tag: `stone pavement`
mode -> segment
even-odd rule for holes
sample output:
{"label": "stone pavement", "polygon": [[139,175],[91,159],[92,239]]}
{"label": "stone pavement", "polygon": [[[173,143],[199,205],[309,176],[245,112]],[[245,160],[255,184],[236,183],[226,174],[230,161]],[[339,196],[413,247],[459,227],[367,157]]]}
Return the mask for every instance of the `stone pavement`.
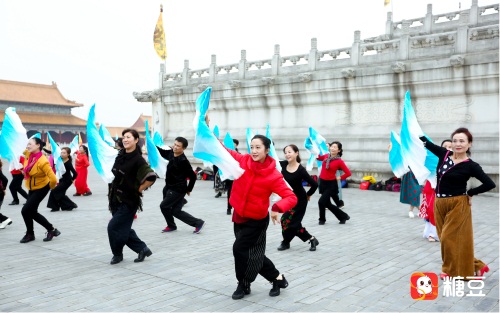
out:
{"label": "stone pavement", "polygon": [[[154,253],[142,263],[134,263],[135,253],[125,247],[123,262],[113,266],[109,264],[111,257],[106,228],[110,215],[107,209],[107,186],[91,167],[89,181],[93,196],[73,198],[80,207],[72,212],[50,212],[43,201],[39,211],[63,233],[49,242],[43,242],[45,230],[35,223],[36,241],[20,245],[25,228],[20,212],[21,206],[9,206],[11,195],[7,193],[1,212],[14,220],[13,224],[0,231],[0,311],[207,311],[427,311],[499,311],[499,200],[497,195],[474,197],[473,214],[476,255],[491,266],[483,287],[484,297],[442,297],[442,282],[439,283],[439,295],[436,300],[418,301],[410,297],[410,275],[415,272],[440,272],[440,244],[427,242],[422,236],[424,221],[419,218],[410,219],[407,215],[407,206],[399,203],[399,193],[368,191],[351,188],[343,190],[347,213],[352,217],[345,225],[340,225],[331,213],[327,212],[327,223],[323,226],[318,225],[317,193],[312,197],[303,224],[320,242],[317,252],[308,251],[309,246],[296,238],[291,245],[291,249],[281,252],[276,250],[281,240],[280,228],[271,224],[268,231],[267,255],[287,278],[290,286],[277,297],[268,296],[271,286],[260,275],[252,285],[252,293],[241,300],[232,300],[231,296],[236,286],[232,249],[234,238],[230,216],[226,215],[226,196],[215,200],[211,181],[198,181],[184,210],[208,222],[200,235],[192,234],[193,228],[179,222],[177,232],[165,234],[160,232],[166,225],[159,208],[164,181],[160,180],[144,196],[144,211],[134,223],[133,227]],[[4,165],[4,172],[9,178],[8,166]],[[67,194],[73,195],[75,189],[71,187]]]}

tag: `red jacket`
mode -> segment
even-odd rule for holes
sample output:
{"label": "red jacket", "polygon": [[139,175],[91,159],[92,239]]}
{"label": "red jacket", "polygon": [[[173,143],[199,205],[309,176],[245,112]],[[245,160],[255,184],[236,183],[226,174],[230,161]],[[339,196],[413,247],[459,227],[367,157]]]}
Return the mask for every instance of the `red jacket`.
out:
{"label": "red jacket", "polygon": [[[21,169],[15,170],[15,169],[9,172],[13,175],[22,174],[22,167]],[[25,160],[23,156],[21,156],[19,160],[19,161],[23,166],[24,164],[24,160]]]}
{"label": "red jacket", "polygon": [[250,154],[243,155],[226,148],[226,149],[245,171],[242,176],[234,181],[229,202],[233,207],[236,214],[244,218],[259,220],[265,218],[268,214],[268,210],[270,203],[270,197],[273,192],[283,198],[274,204],[282,214],[296,206],[297,198],[290,187],[285,182],[282,175],[276,168],[276,163],[274,159],[268,156],[263,163],[253,161]]}
{"label": "red jacket", "polygon": [[337,170],[341,170],[345,173],[339,178],[342,180],[344,180],[352,175],[350,171],[341,158],[330,161],[329,169],[326,169],[326,161],[329,155],[330,154],[326,154],[317,157],[317,160],[322,161],[322,166],[319,179],[320,178],[324,180],[335,180],[336,178],[336,174]]}

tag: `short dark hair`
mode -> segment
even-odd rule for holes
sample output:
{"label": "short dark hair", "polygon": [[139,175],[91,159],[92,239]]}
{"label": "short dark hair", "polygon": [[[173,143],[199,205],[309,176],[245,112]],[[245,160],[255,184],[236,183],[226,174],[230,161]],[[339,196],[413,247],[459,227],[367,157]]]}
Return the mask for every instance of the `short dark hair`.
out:
{"label": "short dark hair", "polygon": [[175,141],[179,141],[178,142],[182,143],[184,149],[188,147],[188,142],[186,138],[182,137],[177,137],[176,136]]}
{"label": "short dark hair", "polygon": [[[464,127],[461,127],[457,129],[451,134],[451,138],[453,138],[454,135],[461,133],[465,134],[468,139],[468,140],[471,144],[473,141],[473,137],[469,130],[468,129]],[[468,156],[469,155],[471,154],[470,147],[466,152]]]}
{"label": "short dark hair", "polygon": [[138,132],[137,131],[137,130],[130,128],[128,128],[122,131],[122,136],[123,136],[127,133],[133,134],[131,135],[135,138],[133,139],[139,139],[140,137]]}
{"label": "short dark hair", "polygon": [[298,153],[297,158],[296,156],[296,160],[299,164],[301,161],[300,155],[298,147],[294,144],[290,144],[288,145],[283,148],[283,150],[284,154],[287,147],[293,148],[291,149],[295,152]]}
{"label": "short dark hair", "polygon": [[260,139],[263,144],[264,145],[266,149],[270,149],[271,141],[270,139],[263,135],[258,134],[253,137],[252,140],[256,139]]}
{"label": "short dark hair", "polygon": [[448,139],[446,139],[442,141],[440,146],[442,147],[445,142],[449,142],[452,143],[452,140]]}
{"label": "short dark hair", "polygon": [[239,140],[235,139],[233,139],[233,142],[236,146],[239,145]]}
{"label": "short dark hair", "polygon": [[339,141],[334,141],[330,143],[330,147],[331,146],[334,144],[336,144],[339,150],[338,155],[340,157],[342,157],[343,152],[342,145]]}

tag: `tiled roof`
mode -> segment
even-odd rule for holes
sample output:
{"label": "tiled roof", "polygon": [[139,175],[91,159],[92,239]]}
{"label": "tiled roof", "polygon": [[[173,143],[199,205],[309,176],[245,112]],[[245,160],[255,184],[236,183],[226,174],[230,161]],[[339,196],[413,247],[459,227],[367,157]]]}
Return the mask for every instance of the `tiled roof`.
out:
{"label": "tiled roof", "polygon": [[72,107],[82,107],[83,105],[74,101],[66,100],[57,87],[56,83],[52,81],[52,85],[45,85],[32,83],[20,82],[4,80],[0,80],[0,100],[5,101],[33,103],[67,106]]}
{"label": "tiled roof", "polygon": [[[23,112],[17,112],[23,124],[33,124],[56,125],[83,126],[86,126],[87,121],[72,115],[68,114],[57,114],[37,113],[29,112],[31,113]],[[4,121],[4,112],[0,112],[0,121]]]}
{"label": "tiled roof", "polygon": [[138,119],[131,127],[131,128],[135,129],[139,132],[145,132],[145,122],[147,119],[150,128],[151,128],[152,122],[152,116],[148,116],[144,115],[141,114]]}

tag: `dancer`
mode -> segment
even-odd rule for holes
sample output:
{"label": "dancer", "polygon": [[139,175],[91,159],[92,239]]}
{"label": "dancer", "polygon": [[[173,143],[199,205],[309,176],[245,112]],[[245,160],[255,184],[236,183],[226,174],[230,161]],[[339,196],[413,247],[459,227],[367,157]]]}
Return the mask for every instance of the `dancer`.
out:
{"label": "dancer", "polygon": [[51,212],[55,212],[61,210],[66,211],[70,211],[78,207],[66,194],[67,189],[71,186],[77,177],[77,173],[74,168],[72,164],[71,149],[67,147],[61,148],[60,156],[64,162],[65,172],[60,179],[58,184],[50,193],[47,205],[48,208],[51,208]]}
{"label": "dancer", "polygon": [[46,237],[42,241],[50,241],[62,233],[56,228],[42,215],[38,211],[39,204],[46,196],[50,190],[56,187],[57,179],[51,167],[47,158],[42,154],[42,150],[45,145],[39,138],[33,136],[28,142],[26,151],[24,152],[25,160],[23,172],[26,186],[29,191],[28,198],[21,211],[26,227],[26,234],[19,242],[26,243],[35,240],[33,220],[41,225],[47,230]]}
{"label": "dancer", "polygon": [[344,180],[352,175],[349,169],[341,158],[343,153],[342,145],[339,141],[335,141],[330,144],[329,149],[330,153],[317,157],[318,160],[323,161],[319,181],[319,191],[321,196],[318,202],[319,208],[319,225],[324,225],[326,221],[325,212],[325,208],[328,208],[336,217],[340,221],[339,224],[345,224],[351,217],[343,211],[337,206],[331,203],[330,198],[332,198],[337,205],[343,205],[338,197],[339,189],[336,174],[338,170],[342,170],[344,173],[339,179]]}
{"label": "dancer", "polygon": [[[286,161],[280,161],[282,169],[282,174],[284,178],[292,188],[298,200],[297,205],[292,209],[284,213],[281,218],[282,233],[283,239],[282,243],[277,249],[282,251],[290,248],[290,243],[296,235],[304,242],[309,241],[311,246],[309,251],[316,251],[316,246],[320,243],[315,237],[308,233],[301,223],[306,211],[307,203],[318,187],[316,181],[309,175],[307,171],[300,163],[301,161],[298,146],[291,144],[282,149],[285,155]],[[310,187],[307,193],[306,193],[301,181],[309,182]]]}
{"label": "dancer", "polygon": [[[482,261],[474,257],[473,233],[471,209],[473,196],[483,193],[495,188],[495,183],[485,174],[480,165],[470,158],[470,149],[474,138],[467,128],[459,128],[452,133],[452,151],[434,144],[424,136],[420,138],[424,143],[426,148],[439,158],[437,170],[437,184],[434,211],[437,233],[441,241],[442,271],[440,275],[441,279],[460,276],[466,278],[472,276],[483,276],[490,268]],[[467,181],[472,177],[477,178],[482,184],[477,187],[467,190]]]}
{"label": "dancer", "polygon": [[420,207],[420,195],[422,191],[422,185],[421,187],[410,168],[410,171],[403,175],[401,181],[400,198],[400,202],[404,204],[409,204],[410,206],[408,214],[410,219],[414,217],[413,209]]}
{"label": "dancer", "polygon": [[76,193],[72,196],[88,196],[93,195],[89,188],[87,184],[88,171],[88,167],[90,166],[88,155],[89,155],[88,148],[84,145],[79,146],[79,151],[75,152],[76,157],[75,160],[75,166],[77,174],[77,177],[74,183],[76,189]]}
{"label": "dancer", "polygon": [[[177,226],[175,222],[174,217],[195,228],[194,233],[199,234],[205,225],[205,221],[194,217],[182,209],[184,204],[183,200],[186,194],[189,196],[193,189],[197,178],[187,157],[185,156],[184,151],[188,145],[188,141],[183,137],[176,137],[173,146],[171,150],[165,150],[158,147],[157,148],[161,156],[169,161],[167,168],[165,180],[166,184],[163,190],[163,200],[160,205],[161,211],[168,225],[161,232],[171,232],[177,230]],[[185,182],[188,177],[189,183]]]}
{"label": "dancer", "polygon": [[[17,193],[19,193],[23,198],[27,199],[28,195],[26,191],[22,188],[22,184],[24,175],[22,173],[22,168],[20,169],[15,169],[11,171],[10,172],[12,176],[12,180],[9,186],[9,189],[13,198],[13,201],[8,205],[19,205],[19,199]],[[24,157],[21,156],[19,162],[24,165]]]}
{"label": "dancer", "polygon": [[[435,192],[431,185],[429,181],[426,181],[422,193],[422,203],[420,207],[419,216],[420,217],[424,218],[425,224],[423,235],[423,237],[428,239],[429,242],[435,242],[440,240],[437,235],[437,231],[435,226],[434,211]],[[441,147],[451,150],[451,139],[446,139],[441,143]]]}
{"label": "dancer", "polygon": [[140,240],[136,233],[132,228],[135,213],[139,210],[142,210],[142,201],[143,191],[153,185],[157,177],[142,156],[141,150],[138,145],[139,139],[139,135],[137,131],[133,129],[125,129],[122,133],[123,138],[122,141],[124,148],[119,151],[112,168],[112,172],[115,177],[112,182],[108,196],[109,200],[109,208],[112,214],[112,217],[107,226],[109,243],[113,254],[110,264],[117,264],[123,260],[123,248],[126,245],[139,255],[133,262],[142,262],[145,258],[152,255],[151,251],[144,242]]}
{"label": "dancer", "polygon": [[[3,165],[1,159],[0,162],[0,208],[1,208],[5,196],[5,192],[7,184],[8,184],[8,180],[4,175],[2,171],[2,167]],[[8,217],[0,213],[0,229],[3,229],[8,225],[12,224],[12,220]]]}
{"label": "dancer", "polygon": [[279,220],[279,214],[291,210],[297,203],[297,198],[290,188],[286,185],[282,175],[276,169],[276,162],[272,157],[268,156],[271,142],[268,138],[262,135],[255,135],[251,141],[251,153],[243,155],[230,149],[226,149],[245,171],[242,176],[233,181],[233,191],[231,195],[230,202],[234,209],[232,219],[234,226],[235,241],[233,245],[233,254],[235,261],[235,269],[238,285],[232,296],[235,300],[240,299],[251,292],[250,286],[258,273],[274,285],[268,294],[273,297],[280,295],[280,288],[286,288],[288,283],[284,275],[278,271],[272,261],[265,256],[266,240],[266,232],[270,219],[268,209],[270,203],[269,199],[272,193],[277,193],[282,199],[272,205],[271,219],[275,225]]}

